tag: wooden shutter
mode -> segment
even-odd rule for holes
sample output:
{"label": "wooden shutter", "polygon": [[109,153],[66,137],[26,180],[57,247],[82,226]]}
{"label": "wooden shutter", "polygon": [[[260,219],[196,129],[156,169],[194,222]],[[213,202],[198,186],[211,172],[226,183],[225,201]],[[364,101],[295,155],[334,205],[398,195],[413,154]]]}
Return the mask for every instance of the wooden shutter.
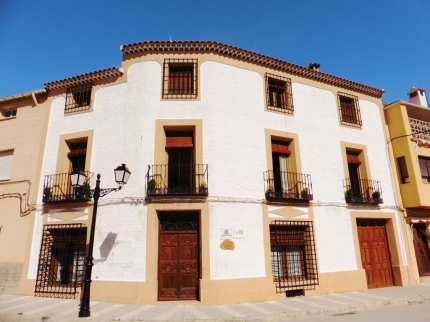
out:
{"label": "wooden shutter", "polygon": [[193,148],[193,133],[191,132],[170,132],[166,133],[166,148]]}
{"label": "wooden shutter", "polygon": [[288,143],[286,142],[276,141],[272,141],[271,145],[272,147],[272,153],[277,153],[289,156],[291,155],[291,151],[289,150]]}
{"label": "wooden shutter", "polygon": [[352,164],[361,165],[361,161],[359,160],[358,155],[353,154],[349,153],[347,153],[347,160],[348,164]]}
{"label": "wooden shutter", "polygon": [[0,180],[5,180],[10,179],[10,175],[12,166],[13,156],[13,151],[3,151],[5,152],[0,152]]}
{"label": "wooden shutter", "polygon": [[421,176],[424,177],[429,177],[428,167],[427,166],[428,160],[419,157],[419,163],[421,172]]}

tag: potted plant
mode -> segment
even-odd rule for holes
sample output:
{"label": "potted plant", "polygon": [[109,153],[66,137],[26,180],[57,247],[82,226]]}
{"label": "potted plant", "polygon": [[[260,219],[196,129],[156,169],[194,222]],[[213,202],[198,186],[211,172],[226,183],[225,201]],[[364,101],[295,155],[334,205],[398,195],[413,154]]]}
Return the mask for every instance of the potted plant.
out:
{"label": "potted plant", "polygon": [[380,192],[376,190],[376,192],[375,190],[372,194],[372,197],[375,202],[379,202],[381,193]]}
{"label": "potted plant", "polygon": [[207,183],[203,181],[203,182],[200,183],[199,188],[199,194],[207,194]]}
{"label": "potted plant", "polygon": [[45,187],[43,191],[44,198],[45,197],[49,197],[50,195],[51,197],[52,191],[51,187]]}
{"label": "potted plant", "polygon": [[307,188],[303,188],[301,192],[301,195],[302,199],[308,199],[309,191],[309,189]]}
{"label": "potted plant", "polygon": [[91,189],[90,184],[87,182],[86,182],[76,190],[76,192],[77,198],[84,199],[90,199],[91,197],[90,193]]}
{"label": "potted plant", "polygon": [[266,198],[274,197],[274,189],[273,185],[269,185],[266,190]]}
{"label": "potted plant", "polygon": [[354,194],[353,193],[352,189],[347,189],[344,194],[345,194],[345,198],[347,201],[351,200]]}
{"label": "potted plant", "polygon": [[152,180],[149,180],[147,184],[147,188],[148,194],[153,193],[155,193],[156,183],[155,179],[150,179]]}

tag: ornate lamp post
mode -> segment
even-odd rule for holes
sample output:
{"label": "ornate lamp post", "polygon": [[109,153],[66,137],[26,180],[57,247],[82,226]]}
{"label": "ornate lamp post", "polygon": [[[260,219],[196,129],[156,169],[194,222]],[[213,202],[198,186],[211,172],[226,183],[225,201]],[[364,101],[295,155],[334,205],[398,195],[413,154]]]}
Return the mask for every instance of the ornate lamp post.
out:
{"label": "ornate lamp post", "polygon": [[[86,263],[83,295],[78,317],[90,317],[90,294],[91,278],[93,262],[93,251],[97,210],[99,198],[104,196],[113,191],[121,190],[122,188],[127,182],[131,173],[124,163],[122,165],[114,169],[115,179],[119,186],[118,188],[112,188],[100,189],[100,181],[101,175],[98,173],[95,189],[90,191],[90,196],[94,198],[93,214],[92,218],[90,238],[88,250],[88,255]],[[71,175],[71,181],[77,185],[82,185],[86,178],[84,172],[77,172],[72,174]]]}

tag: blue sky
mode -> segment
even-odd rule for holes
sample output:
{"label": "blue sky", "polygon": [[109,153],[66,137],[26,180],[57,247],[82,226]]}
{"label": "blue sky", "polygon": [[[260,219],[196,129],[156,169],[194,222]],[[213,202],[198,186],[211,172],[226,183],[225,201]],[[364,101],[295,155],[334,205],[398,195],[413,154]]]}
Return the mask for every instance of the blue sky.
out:
{"label": "blue sky", "polygon": [[407,100],[406,94],[411,86],[423,87],[430,96],[430,0],[371,0],[325,0],[245,1],[241,0],[193,1],[144,1],[76,0],[72,1],[38,0],[31,1],[17,0],[0,0],[0,60],[3,66],[0,72],[0,98],[42,88],[44,83],[100,69],[121,65],[121,53],[119,47],[124,44],[149,40],[212,40],[254,51],[306,67],[311,62],[321,63],[321,71],[371,86],[385,89],[384,102],[392,102],[400,99]]}

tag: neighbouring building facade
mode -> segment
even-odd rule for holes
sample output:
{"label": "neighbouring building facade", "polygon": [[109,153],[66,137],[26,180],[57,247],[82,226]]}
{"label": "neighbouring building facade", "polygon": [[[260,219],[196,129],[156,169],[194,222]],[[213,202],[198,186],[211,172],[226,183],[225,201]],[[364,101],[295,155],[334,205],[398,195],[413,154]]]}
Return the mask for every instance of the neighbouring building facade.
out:
{"label": "neighbouring building facade", "polygon": [[385,107],[385,114],[390,133],[389,143],[394,155],[393,166],[396,179],[399,185],[404,211],[404,217],[407,228],[408,243],[410,250],[415,277],[418,282],[430,279],[430,155],[430,113],[424,89],[412,87],[408,94],[410,102],[397,101]]}
{"label": "neighbouring building facade", "polygon": [[47,93],[45,89],[39,90],[18,95],[0,98],[0,232],[0,293],[23,293],[27,282],[28,266],[36,208],[41,166],[46,132],[49,116],[49,106],[45,105]]}
{"label": "neighbouring building facade", "polygon": [[[318,63],[307,68],[249,51],[215,42],[148,42],[122,45],[123,65],[45,84],[47,92],[45,104],[50,109],[40,175],[27,275],[20,292],[40,296],[77,297],[80,293],[93,206],[89,191],[94,188],[96,174],[101,173],[101,188],[116,187],[112,170],[123,162],[131,170],[131,177],[123,189],[100,198],[98,207],[91,294],[93,300],[146,304],[167,300],[196,300],[209,304],[264,300],[291,296],[329,293],[415,283],[407,240],[408,234],[399,205],[386,147],[389,134],[385,124],[381,90],[320,72]],[[81,186],[71,185],[70,173],[83,170],[87,179]]]}

